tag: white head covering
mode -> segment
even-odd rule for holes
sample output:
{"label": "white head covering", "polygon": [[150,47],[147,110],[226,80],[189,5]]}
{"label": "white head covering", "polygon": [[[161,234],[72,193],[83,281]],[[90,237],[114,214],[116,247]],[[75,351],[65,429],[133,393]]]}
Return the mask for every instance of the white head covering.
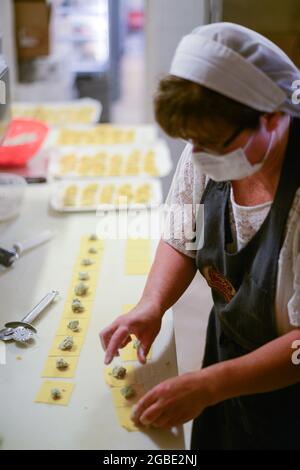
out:
{"label": "white head covering", "polygon": [[193,81],[257,110],[265,112],[281,111],[294,116],[300,117],[300,104],[292,103],[293,83],[300,78],[299,70],[286,54],[275,44],[255,31],[233,23],[221,22],[199,27],[183,38],[179,44],[174,56],[170,71],[173,75]]}

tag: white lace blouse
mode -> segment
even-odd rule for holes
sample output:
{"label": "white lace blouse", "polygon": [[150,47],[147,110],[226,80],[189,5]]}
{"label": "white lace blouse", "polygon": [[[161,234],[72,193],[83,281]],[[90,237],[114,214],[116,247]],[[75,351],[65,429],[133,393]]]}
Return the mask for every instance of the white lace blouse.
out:
{"label": "white lace blouse", "polygon": [[[284,334],[296,327],[300,327],[300,187],[296,193],[289,214],[285,234],[284,242],[279,255],[275,309],[278,335]],[[199,204],[208,179],[203,174],[199,174],[191,161],[192,147],[189,143],[181,155],[166,201],[167,207],[178,212],[184,211],[184,205],[193,205],[193,210],[184,212],[184,218],[172,218],[172,230],[170,226],[171,217],[166,218],[163,239],[174,248],[188,256],[195,258],[197,252],[187,249],[187,245],[191,240],[186,238],[184,234],[190,231],[181,229],[181,237],[173,236],[176,231],[176,220],[184,220],[185,225],[191,225],[195,232],[196,218],[196,204]],[[234,243],[230,248],[233,252],[244,247],[258,230],[269,212],[272,202],[249,207],[240,206],[235,203],[231,189],[230,206],[230,221]]]}

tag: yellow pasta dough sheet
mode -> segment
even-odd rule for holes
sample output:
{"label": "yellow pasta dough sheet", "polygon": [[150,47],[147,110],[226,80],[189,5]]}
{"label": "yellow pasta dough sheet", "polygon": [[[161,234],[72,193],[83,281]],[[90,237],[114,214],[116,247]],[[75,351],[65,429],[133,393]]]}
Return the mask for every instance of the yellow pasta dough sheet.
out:
{"label": "yellow pasta dough sheet", "polygon": [[[73,269],[73,273],[74,273],[82,271],[89,272],[94,271],[98,272],[100,268],[101,257],[94,257],[82,255],[79,255],[75,261]],[[85,265],[84,263],[86,259],[90,260],[92,264],[89,264]]]}
{"label": "yellow pasta dough sheet", "polygon": [[42,373],[42,377],[63,378],[73,378],[75,374],[77,366],[78,361],[78,357],[72,357],[64,358],[68,363],[69,364],[67,368],[63,369],[58,369],[56,366],[56,360],[63,356],[50,356],[52,357],[48,357],[46,362]]}
{"label": "yellow pasta dough sheet", "polygon": [[[81,248],[79,252],[79,257],[84,258],[89,258],[96,263],[100,264],[101,261],[103,257],[103,251],[95,247],[91,246],[90,247],[84,246],[86,247]],[[96,253],[90,252],[90,248],[92,250],[96,250]]]}
{"label": "yellow pasta dough sheet", "polygon": [[[92,311],[93,305],[93,301],[90,299],[83,298],[77,297],[75,295],[67,301],[64,308],[62,316],[63,318],[78,319],[78,320],[82,319],[86,319],[90,318]],[[72,307],[72,301],[74,298],[79,299],[81,303],[84,308],[84,312],[73,312]]]}
{"label": "yellow pasta dough sheet", "polygon": [[126,314],[127,313],[131,310],[137,305],[135,304],[124,304],[122,308],[122,314]]}
{"label": "yellow pasta dough sheet", "polygon": [[103,256],[104,250],[104,241],[102,240],[98,240],[94,241],[83,239],[80,244],[80,248],[79,252],[80,256],[89,257],[89,256],[95,259],[100,258]]}
{"label": "yellow pasta dough sheet", "polygon": [[128,239],[126,242],[126,254],[131,257],[133,258],[146,259],[150,257],[151,253],[151,241],[148,239]]}
{"label": "yellow pasta dough sheet", "polygon": [[[75,284],[75,285],[80,282],[84,282],[86,284],[93,286],[97,285],[99,274],[98,276],[98,271],[91,271],[89,272],[84,269],[80,269],[82,270],[76,271],[74,269],[73,274],[71,280],[71,284]],[[88,275],[88,279],[86,280],[82,280],[78,277],[80,273]]]}
{"label": "yellow pasta dough sheet", "polygon": [[141,254],[150,253],[151,243],[150,239],[146,238],[138,238],[136,239],[130,238],[126,240],[126,249],[131,252]]}
{"label": "yellow pasta dough sheet", "polygon": [[115,387],[111,388],[112,395],[115,408],[122,407],[131,407],[138,402],[143,395],[145,395],[145,390],[143,386],[139,384],[130,384],[133,389],[135,390],[135,394],[132,398],[128,399],[127,399],[122,395],[120,387]]}
{"label": "yellow pasta dough sheet", "polygon": [[96,293],[96,288],[97,290],[96,284],[92,285],[91,285],[87,282],[83,282],[88,288],[87,292],[83,295],[79,295],[75,293],[75,288],[77,284],[79,284],[77,281],[73,284],[71,284],[69,290],[67,298],[67,302],[70,304],[75,297],[81,301],[83,301],[83,300],[92,302],[94,300]]}
{"label": "yellow pasta dough sheet", "polygon": [[[76,336],[71,334],[69,335],[61,335],[55,336],[52,346],[49,353],[49,356],[63,356],[61,357],[70,356],[79,356],[83,344],[84,338],[83,336]],[[63,341],[66,336],[72,336],[73,338],[73,343],[74,341],[73,347],[69,350],[61,350],[59,347],[60,343]]]}
{"label": "yellow pasta dough sheet", "polygon": [[129,238],[126,242],[125,251],[125,275],[142,275],[146,274],[150,271],[151,265],[151,241],[148,239],[138,239],[134,240]]}
{"label": "yellow pasta dough sheet", "polygon": [[[57,381],[53,381],[45,380],[42,385],[35,399],[35,402],[40,403],[50,404],[57,405],[68,405],[73,391],[74,385],[73,383],[67,382]],[[51,389],[58,388],[62,395],[60,399],[53,399],[51,395]]]}
{"label": "yellow pasta dough sheet", "polygon": [[126,376],[122,379],[115,378],[112,374],[112,370],[114,366],[104,368],[104,375],[106,383],[111,387],[122,387],[126,385],[134,384],[135,382],[135,370],[133,366],[134,365],[123,365],[126,369]]}
{"label": "yellow pasta dough sheet", "polygon": [[126,258],[125,263],[125,275],[146,275],[150,272],[151,264],[150,259],[144,260],[142,259],[138,260],[138,259],[134,260],[129,258]]}
{"label": "yellow pasta dough sheet", "polygon": [[103,240],[97,241],[88,241],[86,240],[80,243],[80,247],[79,254],[85,256],[91,256],[95,258],[99,258],[99,257],[103,256],[104,249],[104,245]]}
{"label": "yellow pasta dough sheet", "polygon": [[[137,361],[137,350],[134,346],[134,342],[137,338],[133,335],[131,335],[132,339],[133,340],[129,343],[123,348],[119,349],[120,356],[122,361]],[[147,356],[147,360],[152,358],[152,347],[151,347]]]}
{"label": "yellow pasta dough sheet", "polygon": [[125,407],[119,407],[115,408],[116,413],[118,421],[121,427],[125,428],[127,431],[131,432],[140,431],[140,429],[135,425],[131,419],[131,414],[132,410],[131,407],[127,406]]}
{"label": "yellow pasta dough sheet", "polygon": [[[79,272],[82,271],[89,272],[96,271],[98,274],[100,267],[100,262],[101,260],[99,256],[97,257],[87,256],[83,255],[79,255],[76,260],[73,269],[73,273]],[[84,260],[88,258],[91,262],[91,264],[87,265],[82,264],[83,260]]]}
{"label": "yellow pasta dough sheet", "polygon": [[75,289],[77,285],[82,283],[83,284],[87,287],[88,287],[88,292],[96,292],[97,286],[97,276],[93,277],[93,279],[85,280],[83,281],[78,279],[78,274],[76,273],[77,274],[73,276],[70,283],[69,290],[73,295],[77,295],[75,293]]}
{"label": "yellow pasta dough sheet", "polygon": [[[66,336],[71,335],[75,337],[76,336],[84,336],[86,335],[89,322],[89,319],[85,318],[76,318],[72,317],[70,318],[62,318],[61,322],[58,329],[56,333],[58,335],[62,335]],[[69,328],[68,326],[69,322],[74,321],[77,320],[79,323],[78,327],[78,331],[74,331]],[[79,313],[78,316],[80,315]]]}
{"label": "yellow pasta dough sheet", "polygon": [[[95,289],[97,286],[99,276],[98,271],[90,271],[80,270],[82,271],[73,270],[73,273],[71,278],[70,287],[74,289],[77,284],[82,283],[85,285],[90,287],[91,288]],[[79,274],[84,275],[84,280],[79,278]],[[85,278],[88,277],[87,279]]]}
{"label": "yellow pasta dough sheet", "polygon": [[82,238],[81,236],[80,248],[80,252],[82,249],[86,249],[91,247],[95,247],[98,251],[100,253],[102,253],[104,249],[104,245],[105,241],[102,239],[92,240],[91,241],[90,236],[83,236]]}

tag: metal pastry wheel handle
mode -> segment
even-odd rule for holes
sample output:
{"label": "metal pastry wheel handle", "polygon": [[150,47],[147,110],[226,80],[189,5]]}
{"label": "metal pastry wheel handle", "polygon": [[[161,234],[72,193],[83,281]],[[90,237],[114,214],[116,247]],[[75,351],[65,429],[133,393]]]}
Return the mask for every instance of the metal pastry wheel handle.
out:
{"label": "metal pastry wheel handle", "polygon": [[6,328],[5,333],[6,340],[12,339],[18,342],[22,342],[23,343],[30,340],[34,335],[37,331],[35,327],[30,323],[36,319],[41,312],[53,301],[58,294],[59,291],[53,290],[45,296],[21,321],[8,322],[5,325]]}

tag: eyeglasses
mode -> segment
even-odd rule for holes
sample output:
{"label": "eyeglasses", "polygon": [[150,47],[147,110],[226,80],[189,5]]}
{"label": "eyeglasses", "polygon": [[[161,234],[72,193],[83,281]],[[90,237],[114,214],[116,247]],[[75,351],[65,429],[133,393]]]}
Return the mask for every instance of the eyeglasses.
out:
{"label": "eyeglasses", "polygon": [[[234,132],[219,148],[220,151],[224,149],[230,145],[238,136],[243,130],[245,130],[244,126],[239,126]],[[193,139],[184,139],[186,140],[194,146],[194,148],[199,149],[200,147],[203,151],[207,151],[210,153],[214,152],[212,150],[212,149],[207,146],[201,144],[194,141],[196,140]]]}

